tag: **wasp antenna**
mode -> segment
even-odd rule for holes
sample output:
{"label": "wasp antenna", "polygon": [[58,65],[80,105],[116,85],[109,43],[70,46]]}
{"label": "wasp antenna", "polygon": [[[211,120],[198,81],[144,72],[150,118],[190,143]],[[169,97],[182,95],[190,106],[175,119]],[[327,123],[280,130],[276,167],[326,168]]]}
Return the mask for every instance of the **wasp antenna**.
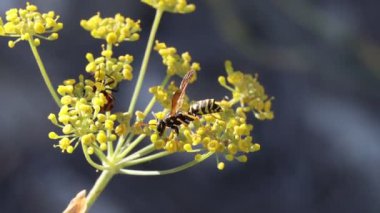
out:
{"label": "wasp antenna", "polygon": [[158,119],[155,114],[153,110],[151,113],[156,120],[158,120]]}

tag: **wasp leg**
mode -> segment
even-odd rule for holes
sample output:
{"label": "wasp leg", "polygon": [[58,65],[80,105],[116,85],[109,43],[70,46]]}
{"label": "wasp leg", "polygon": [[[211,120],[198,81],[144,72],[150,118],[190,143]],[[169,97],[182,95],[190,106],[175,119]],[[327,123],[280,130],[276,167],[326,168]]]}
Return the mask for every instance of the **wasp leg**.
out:
{"label": "wasp leg", "polygon": [[179,122],[183,125],[187,127],[190,121],[186,120],[178,119]]}
{"label": "wasp leg", "polygon": [[179,128],[177,126],[173,126],[172,129],[174,130],[177,135],[179,135]]}

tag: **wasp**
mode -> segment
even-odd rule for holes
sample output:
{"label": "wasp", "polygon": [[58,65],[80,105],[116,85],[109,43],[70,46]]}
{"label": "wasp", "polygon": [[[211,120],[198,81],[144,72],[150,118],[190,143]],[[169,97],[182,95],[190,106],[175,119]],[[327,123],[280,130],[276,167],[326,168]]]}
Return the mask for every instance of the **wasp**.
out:
{"label": "wasp", "polygon": [[157,131],[160,137],[164,134],[166,127],[168,127],[174,130],[176,134],[179,134],[179,126],[182,124],[188,125],[192,121],[196,119],[200,116],[205,114],[209,114],[219,112],[223,109],[217,104],[216,104],[214,99],[207,99],[198,101],[191,105],[189,111],[185,112],[180,111],[181,107],[182,107],[183,101],[185,95],[185,91],[190,80],[196,71],[190,70],[183,78],[179,88],[173,95],[172,100],[172,104],[170,113],[162,120],[159,121],[157,127]]}
{"label": "wasp", "polygon": [[[104,90],[100,91],[101,94],[103,94],[107,101],[104,106],[100,109],[101,112],[105,112],[113,110],[115,98],[113,94],[113,92],[117,92],[118,83],[117,85],[116,83],[116,88],[112,88],[111,85],[117,82],[115,80],[112,76],[106,76],[111,80],[107,81],[106,79],[101,83],[105,86]],[[94,92],[96,89],[95,85],[93,88]]]}
{"label": "wasp", "polygon": [[107,103],[101,108],[101,112],[105,112],[110,111],[113,109],[114,105],[114,101],[115,99],[113,93],[112,95],[112,90],[108,89],[106,89],[101,92],[105,97],[107,101]]}
{"label": "wasp", "polygon": [[189,70],[183,78],[179,88],[176,92],[174,92],[172,99],[171,111],[170,112],[164,119],[159,121],[157,127],[157,131],[161,137],[164,133],[167,126],[168,127],[172,129],[178,134],[179,134],[179,126],[182,124],[188,124],[195,119],[195,117],[188,114],[180,111],[181,106],[182,108],[183,100],[185,95],[185,91],[190,80],[194,74],[196,72],[193,70]]}

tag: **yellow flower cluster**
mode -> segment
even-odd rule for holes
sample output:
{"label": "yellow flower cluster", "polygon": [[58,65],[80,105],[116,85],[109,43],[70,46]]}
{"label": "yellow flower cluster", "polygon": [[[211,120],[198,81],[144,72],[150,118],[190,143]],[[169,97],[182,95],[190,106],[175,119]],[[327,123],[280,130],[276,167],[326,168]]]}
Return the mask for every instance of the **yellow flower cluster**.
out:
{"label": "yellow flower cluster", "polygon": [[[238,107],[235,109],[229,108],[230,104],[226,101],[222,101],[218,103],[223,107],[223,111],[219,113],[209,114],[204,115],[190,123],[188,126],[181,126],[180,134],[177,137],[172,130],[168,138],[160,138],[157,133],[152,134],[150,138],[156,149],[164,149],[170,152],[213,152],[214,154],[224,156],[227,161],[231,161],[236,160],[240,162],[246,162],[247,158],[246,154],[260,150],[260,144],[254,143],[250,132],[253,130],[253,125],[247,124],[247,115],[246,117],[247,108],[242,107]],[[223,169],[224,165],[218,163],[218,168]],[[154,123],[155,121],[151,119],[150,123]]]}
{"label": "yellow flower cluster", "polygon": [[130,116],[126,116],[122,114],[115,114],[111,113],[114,102],[114,97],[113,92],[117,89],[122,80],[132,80],[133,76],[131,63],[133,62],[133,56],[127,54],[117,57],[113,57],[112,45],[124,41],[133,41],[139,38],[138,32],[141,31],[139,21],[136,22],[129,18],[125,18],[118,13],[114,18],[101,18],[98,14],[87,20],[82,20],[81,24],[85,29],[90,31],[93,37],[107,40],[107,45],[102,45],[102,49],[101,56],[95,58],[92,53],[87,53],[86,58],[88,62],[85,69],[90,74],[91,79],[86,79],[81,75],[78,82],[73,79],[66,80],[63,84],[58,86],[58,94],[62,96],[60,100],[62,105],[60,111],[57,115],[53,114],[49,114],[49,119],[57,126],[62,128],[62,135],[53,132],[48,135],[53,139],[59,139],[58,147],[64,152],[71,153],[80,142],[88,148],[87,153],[100,152],[105,151],[108,147],[107,143],[111,143],[121,136],[133,130],[130,126]]}
{"label": "yellow flower cluster", "polygon": [[142,0],[142,2],[147,4],[157,9],[158,10],[167,11],[167,12],[184,14],[193,12],[195,9],[195,5],[193,4],[188,4],[186,0]]}
{"label": "yellow flower cluster", "polygon": [[[156,42],[154,49],[156,51],[161,55],[163,64],[167,67],[167,75],[171,76],[174,75],[178,75],[182,77],[190,70],[199,71],[200,67],[199,63],[195,62],[190,62],[193,60],[188,52],[183,53],[179,56],[175,47],[169,47],[164,43],[157,41]],[[192,80],[192,81],[196,80],[196,74],[195,74]]]}
{"label": "yellow flower cluster", "polygon": [[140,35],[138,34],[141,30],[140,25],[140,21],[135,21],[127,17],[122,16],[121,14],[116,14],[112,19],[111,17],[107,18],[102,18],[99,13],[87,20],[81,20],[80,25],[86,30],[91,32],[91,36],[98,39],[105,39],[107,44],[116,44],[120,43],[124,41],[135,41],[139,39]]}
{"label": "yellow flower cluster", "polygon": [[99,58],[94,58],[93,54],[89,53],[86,54],[86,58],[88,61],[86,68],[87,72],[92,74],[97,82],[104,82],[109,88],[113,89],[117,87],[118,83],[124,80],[132,80],[133,75],[132,72],[133,69],[131,65],[133,61],[133,56],[128,54],[120,56],[117,58],[112,58],[113,51],[109,50],[102,50],[102,56],[98,57]]}
{"label": "yellow flower cluster", "polygon": [[[240,103],[242,107],[248,107],[248,110],[252,111],[257,119],[263,120],[268,119],[270,120],[274,118],[274,114],[271,108],[273,97],[269,97],[265,92],[264,88],[258,80],[258,76],[253,77],[253,76],[249,74],[245,74],[240,71],[236,71],[234,70],[230,61],[226,61],[225,65],[227,73],[227,82],[225,76],[221,76],[217,79],[221,85],[231,91],[233,98],[232,102],[236,103],[236,102]],[[226,83],[233,85],[233,88]]]}
{"label": "yellow flower cluster", "polygon": [[0,17],[0,36],[17,37],[19,38],[14,41],[9,41],[8,46],[12,49],[16,43],[22,40],[28,40],[33,41],[34,45],[37,46],[40,44],[39,38],[50,40],[56,40],[58,36],[57,32],[63,28],[63,24],[60,22],[58,22],[59,16],[56,15],[54,11],[50,11],[47,13],[42,13],[38,12],[38,7],[29,3],[26,3],[26,9],[18,9],[14,8],[7,11],[6,14],[6,23],[4,23]]}
{"label": "yellow flower cluster", "polygon": [[[161,86],[156,86],[149,88],[149,92],[153,94],[156,99],[164,108],[165,109],[170,110],[172,105],[172,97],[174,93],[174,92],[178,90],[178,88],[175,84],[173,80],[168,86],[168,88],[166,89]],[[186,94],[183,101],[182,110],[186,110],[189,109],[189,100]]]}
{"label": "yellow flower cluster", "polygon": [[108,100],[106,91],[100,83],[86,79],[81,75],[78,82],[74,79],[65,80],[61,86],[60,84],[57,90],[62,97],[61,100],[62,106],[57,116],[51,113],[48,117],[51,122],[62,129],[63,136],[53,132],[49,132],[49,138],[54,139],[59,139],[58,147],[62,150],[62,152],[72,153],[80,141],[89,148],[87,153],[91,154],[98,149],[102,151],[107,150],[107,143],[116,140],[117,136],[125,133],[126,129],[126,123],[120,123],[116,126],[117,115],[109,112],[102,113],[101,109],[106,105]]}

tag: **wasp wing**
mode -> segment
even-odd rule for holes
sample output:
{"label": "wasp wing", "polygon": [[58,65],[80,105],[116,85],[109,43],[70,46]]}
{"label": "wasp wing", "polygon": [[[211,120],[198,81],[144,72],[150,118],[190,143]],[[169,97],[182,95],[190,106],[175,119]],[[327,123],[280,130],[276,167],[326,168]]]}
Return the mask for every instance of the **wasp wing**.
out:
{"label": "wasp wing", "polygon": [[194,74],[196,72],[193,70],[191,70],[187,72],[185,76],[184,76],[179,88],[173,95],[172,100],[172,106],[170,114],[172,116],[176,114],[182,106],[184,97],[185,95],[185,91],[189,82]]}

